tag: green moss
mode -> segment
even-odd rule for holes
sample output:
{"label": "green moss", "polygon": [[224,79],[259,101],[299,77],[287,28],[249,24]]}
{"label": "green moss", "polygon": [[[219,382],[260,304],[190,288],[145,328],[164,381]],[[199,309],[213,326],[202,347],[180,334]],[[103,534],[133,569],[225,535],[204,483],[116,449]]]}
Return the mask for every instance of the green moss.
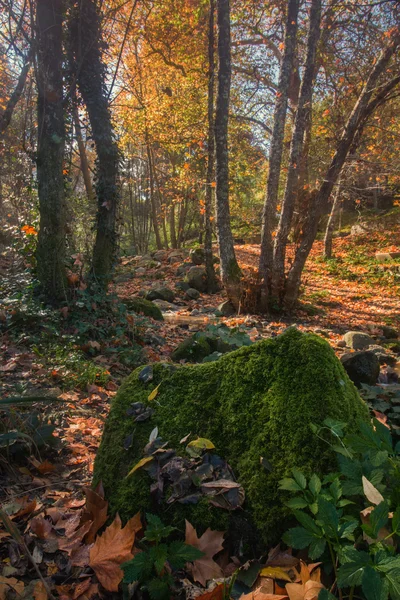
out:
{"label": "green moss", "polygon": [[[151,503],[149,491],[150,481],[146,473],[138,471],[129,478],[124,478],[131,467],[140,459],[151,430],[157,425],[161,436],[171,447],[180,448],[179,439],[190,433],[212,440],[218,453],[228,461],[246,492],[246,506],[264,540],[268,542],[276,541],[285,525],[287,511],[283,505],[282,493],[278,491],[278,481],[295,466],[308,473],[329,471],[335,461],[330,448],[311,433],[310,422],[320,424],[327,416],[347,422],[355,430],[357,418],[368,418],[368,410],[328,343],[319,337],[304,334],[289,328],[283,335],[228,354],[216,362],[178,368],[174,371],[161,364],[154,365],[154,378],[150,384],[142,384],[138,378],[141,369],[136,370],[123,384],[113,402],[95,464],[95,484],[102,479],[112,512],[118,511],[126,519],[140,509],[157,510]],[[182,529],[185,516],[200,530],[206,527],[224,528],[232,516],[224,510],[201,504],[193,506],[174,505],[161,507],[163,517]],[[132,401],[147,403],[148,394],[160,383],[154,414],[148,422],[134,424],[125,414]],[[266,472],[260,463],[260,456],[267,458],[273,466],[273,472]],[[124,439],[134,431],[133,446],[127,451],[123,448]]]}
{"label": "green moss", "polygon": [[163,316],[161,311],[158,306],[151,301],[146,299],[137,297],[132,297],[134,298],[125,299],[124,302],[128,309],[133,311],[139,314],[143,314],[156,320],[163,320]]}
{"label": "green moss", "polygon": [[181,360],[185,359],[191,362],[201,362],[203,358],[211,354],[213,350],[205,336],[200,336],[194,337],[192,336],[182,341],[172,353],[171,356],[172,360],[178,362]]}

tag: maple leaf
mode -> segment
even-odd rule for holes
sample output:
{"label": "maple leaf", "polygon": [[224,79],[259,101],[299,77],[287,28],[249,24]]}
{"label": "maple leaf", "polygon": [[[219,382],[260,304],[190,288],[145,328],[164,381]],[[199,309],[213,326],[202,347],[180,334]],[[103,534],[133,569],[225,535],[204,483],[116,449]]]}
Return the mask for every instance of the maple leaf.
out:
{"label": "maple leaf", "polygon": [[191,570],[194,580],[205,586],[208,580],[224,576],[220,566],[213,560],[213,556],[223,549],[223,545],[224,532],[212,531],[209,527],[199,539],[194,527],[186,520],[186,532],[185,543],[193,546],[203,552],[204,556],[194,561]]}
{"label": "maple leaf", "polygon": [[95,572],[102,586],[108,591],[118,591],[118,586],[123,577],[123,572],[120,567],[121,564],[130,560],[133,556],[131,551],[135,538],[136,533],[142,528],[140,517],[140,512],[129,520],[123,529],[118,513],[113,522],[95,542],[90,551],[90,557],[89,564]]}

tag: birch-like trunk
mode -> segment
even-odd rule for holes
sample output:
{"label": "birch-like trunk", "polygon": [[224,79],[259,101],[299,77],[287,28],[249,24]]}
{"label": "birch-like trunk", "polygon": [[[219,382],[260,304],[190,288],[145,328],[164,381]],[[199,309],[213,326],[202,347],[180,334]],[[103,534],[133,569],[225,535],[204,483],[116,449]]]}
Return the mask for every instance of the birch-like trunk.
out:
{"label": "birch-like trunk", "polygon": [[284,133],[290,88],[294,68],[298,22],[299,0],[289,0],[284,43],[284,52],[282,60],[276,97],[273,131],[270,144],[268,177],[266,195],[263,209],[261,241],[261,249],[259,270],[260,276],[263,280],[263,295],[262,304],[265,304],[271,279],[273,251],[273,240],[272,236],[277,208],[280,176],[283,150]]}

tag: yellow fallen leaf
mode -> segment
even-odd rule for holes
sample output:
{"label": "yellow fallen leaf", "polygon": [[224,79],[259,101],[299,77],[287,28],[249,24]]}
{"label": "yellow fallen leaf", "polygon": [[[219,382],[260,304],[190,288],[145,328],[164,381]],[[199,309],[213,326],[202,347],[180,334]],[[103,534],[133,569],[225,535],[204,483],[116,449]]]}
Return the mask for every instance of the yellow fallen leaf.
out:
{"label": "yellow fallen leaf", "polygon": [[205,438],[197,438],[197,439],[190,442],[189,441],[188,447],[197,449],[202,450],[214,449],[215,447],[213,443],[209,440]]}
{"label": "yellow fallen leaf", "polygon": [[37,581],[34,587],[33,596],[35,600],[46,600],[48,599],[48,595],[47,591],[43,582],[39,580],[40,581]]}
{"label": "yellow fallen leaf", "polygon": [[260,575],[263,577],[268,577],[274,579],[280,579],[288,582],[292,582],[292,581],[288,574],[282,568],[278,567],[266,567],[261,570]]}
{"label": "yellow fallen leaf", "polygon": [[155,399],[158,393],[158,390],[161,384],[162,383],[158,384],[150,394],[148,397],[148,401],[151,401]]}
{"label": "yellow fallen leaf", "polygon": [[384,499],[380,492],[373,485],[365,476],[362,476],[363,491],[366,497],[371,503],[375,505],[379,505]]}
{"label": "yellow fallen leaf", "polygon": [[126,477],[128,477],[134,473],[136,471],[141,468],[145,465],[152,461],[154,459],[153,456],[148,456],[150,457],[145,457],[140,460],[130,471]]}

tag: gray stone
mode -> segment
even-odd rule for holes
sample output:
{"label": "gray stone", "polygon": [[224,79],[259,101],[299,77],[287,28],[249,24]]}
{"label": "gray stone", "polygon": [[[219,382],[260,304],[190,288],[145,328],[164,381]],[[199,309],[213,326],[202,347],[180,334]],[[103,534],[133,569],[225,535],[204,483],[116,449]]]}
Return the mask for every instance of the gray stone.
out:
{"label": "gray stone", "polygon": [[207,288],[207,284],[206,271],[204,267],[200,266],[192,266],[188,271],[186,275],[185,280],[190,286],[190,287],[195,289],[202,293],[206,292]]}
{"label": "gray stone", "polygon": [[185,292],[190,289],[191,289],[189,284],[188,283],[183,281],[180,281],[175,284],[175,287],[180,290]]}
{"label": "gray stone", "polygon": [[199,248],[195,249],[190,250],[189,257],[191,260],[193,264],[198,266],[204,264],[205,260],[205,254],[203,249]]}
{"label": "gray stone", "polygon": [[146,268],[142,267],[140,267],[136,269],[135,274],[138,276],[142,276],[146,274]]}
{"label": "gray stone", "polygon": [[348,331],[344,336],[344,340],[347,346],[355,350],[362,350],[369,347],[369,346],[374,344],[374,341],[372,337],[365,333],[354,331]]}
{"label": "gray stone", "polygon": [[190,300],[196,300],[200,297],[200,293],[197,289],[191,288],[189,288],[186,292],[186,298]]}
{"label": "gray stone", "polygon": [[146,295],[146,299],[151,300],[163,300],[172,303],[175,297],[174,292],[169,288],[165,286],[155,288],[149,291]]}
{"label": "gray stone", "polygon": [[362,382],[363,383],[374,386],[378,379],[380,371],[380,367],[378,357],[373,352],[367,351],[362,352],[348,353],[343,355],[340,359],[348,375],[356,386],[361,387]]}
{"label": "gray stone", "polygon": [[192,265],[188,263],[184,263],[178,267],[176,271],[176,276],[180,277],[178,276],[186,275],[186,274],[192,266]]}
{"label": "gray stone", "polygon": [[386,339],[397,339],[398,337],[398,331],[392,327],[384,325],[381,327],[383,335]]}
{"label": "gray stone", "polygon": [[397,357],[393,355],[388,353],[384,347],[377,345],[369,347],[369,351],[373,352],[377,357],[381,365],[384,364],[392,366],[392,367],[396,365],[397,361]]}
{"label": "gray stone", "polygon": [[226,300],[219,305],[217,310],[218,310],[221,315],[227,317],[233,316],[237,314],[237,312],[234,307],[229,300]]}
{"label": "gray stone", "polygon": [[179,308],[176,304],[168,302],[164,300],[160,299],[156,299],[152,302],[157,306],[158,306],[161,311],[171,311],[173,312],[179,310]]}
{"label": "gray stone", "polygon": [[183,256],[181,252],[179,251],[172,251],[168,257],[168,262],[171,264],[177,263],[182,261],[183,260]]}
{"label": "gray stone", "polygon": [[168,256],[168,252],[165,250],[158,250],[153,254],[153,258],[157,261],[161,262],[166,260]]}

